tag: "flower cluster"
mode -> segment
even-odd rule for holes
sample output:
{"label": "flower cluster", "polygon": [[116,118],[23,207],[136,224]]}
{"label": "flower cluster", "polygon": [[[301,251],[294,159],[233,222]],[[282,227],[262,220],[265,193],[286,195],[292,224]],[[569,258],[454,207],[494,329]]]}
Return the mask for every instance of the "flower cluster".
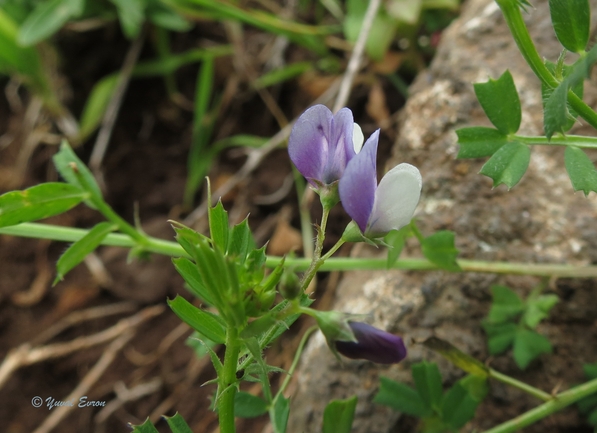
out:
{"label": "flower cluster", "polygon": [[409,164],[400,164],[389,171],[378,185],[377,176],[376,157],[380,130],[375,131],[363,145],[363,135],[359,126],[354,123],[351,111],[347,108],[343,108],[334,116],[326,106],[317,105],[305,111],[297,121],[290,136],[288,145],[290,157],[299,171],[318,192],[332,185],[337,185],[340,200],[345,210],[358,226],[363,235],[368,238],[381,238],[390,231],[403,227],[409,224],[419,200],[422,184],[422,178],[417,168]]}
{"label": "flower cluster", "polygon": [[[348,214],[354,220],[351,224],[359,239],[368,241],[384,237],[389,231],[399,229],[409,224],[419,200],[422,186],[422,179],[418,169],[410,164],[402,163],[391,169],[378,184],[376,158],[380,130],[375,131],[363,145],[364,138],[360,127],[354,123],[352,112],[346,107],[334,115],[326,106],[317,105],[308,109],[299,117],[290,135],[288,146],[290,158],[299,171],[320,196],[325,211],[340,201]],[[401,337],[383,331],[361,322],[351,320],[349,316],[336,312],[318,312],[307,308],[306,313],[315,317],[332,351],[353,359],[366,359],[374,362],[387,364],[400,362],[406,355],[406,348]]]}

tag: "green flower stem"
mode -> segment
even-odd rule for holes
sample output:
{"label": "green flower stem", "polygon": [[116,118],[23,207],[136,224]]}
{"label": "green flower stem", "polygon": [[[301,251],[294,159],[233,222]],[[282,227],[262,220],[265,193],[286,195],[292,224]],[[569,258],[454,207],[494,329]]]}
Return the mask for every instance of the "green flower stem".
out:
{"label": "green flower stem", "polygon": [[290,368],[274,400],[278,398],[278,395],[282,395],[285,390],[289,384],[295,370],[298,365],[301,356],[305,346],[308,339],[312,333],[320,328],[317,326],[312,326],[306,330],[298,346]]}
{"label": "green flower stem", "polygon": [[[577,278],[592,278],[597,277],[597,266],[576,266],[560,264],[536,264],[528,263],[458,260],[457,262],[464,272],[475,272],[520,275],[530,275],[544,277]],[[0,234],[68,242],[74,242],[86,235],[89,231],[84,229],[64,227],[37,223],[23,223],[18,225],[0,228]],[[320,264],[315,271],[384,270],[388,269],[386,258],[375,258],[371,259],[342,257],[338,258],[328,258],[329,252],[324,256],[325,263]],[[169,241],[147,236],[147,244],[142,247],[149,252],[176,257],[183,256],[188,257],[180,245],[173,241]],[[397,261],[390,269],[415,270],[440,270],[438,266],[425,259],[411,258],[405,258]],[[130,248],[139,245],[128,236],[123,234],[114,233],[109,235],[103,240],[102,245],[116,246]],[[312,263],[311,259],[286,257],[285,265],[294,267],[298,271],[308,270]],[[266,266],[273,268],[280,263],[283,257],[267,256]],[[339,248],[337,243],[330,251]]]}
{"label": "green flower stem", "polygon": [[312,241],[313,237],[313,232],[309,207],[306,201],[307,197],[306,190],[306,183],[303,177],[293,165],[291,165],[293,175],[297,194],[300,199],[299,204],[299,213],[300,219],[302,240],[305,257],[312,258],[314,253]]}
{"label": "green flower stem", "polygon": [[[560,83],[550,72],[546,67],[531,38],[523,19],[518,0],[495,0],[501,9],[508,26],[522,55],[537,77],[549,88],[556,88]],[[572,108],[584,119],[592,126],[597,129],[597,113],[594,111],[575,94],[570,89],[568,92],[568,100]]]}
{"label": "green flower stem", "polygon": [[568,135],[564,136],[560,135],[555,135],[549,140],[544,136],[525,136],[513,135],[510,141],[517,141],[525,144],[534,145],[547,145],[570,146],[574,146],[582,148],[597,148],[597,137],[592,137],[573,135]]}
{"label": "green flower stem", "polygon": [[519,416],[489,430],[487,430],[483,433],[511,433],[516,432],[527,426],[532,424],[543,418],[564,408],[572,404],[585,397],[597,392],[597,379],[595,379],[575,387],[567,391],[558,394],[545,403]]}
{"label": "green flower stem", "polygon": [[317,235],[313,257],[310,261],[310,264],[300,283],[300,292],[303,293],[307,288],[316,274],[318,269],[323,263],[325,259],[321,260],[321,255],[325,238],[325,231],[330,209],[323,208],[321,225],[317,230]]}
{"label": "green flower stem", "polygon": [[235,433],[234,403],[236,392],[236,385],[237,380],[236,375],[239,354],[241,345],[240,343],[238,330],[233,327],[229,327],[227,332],[224,361],[222,372],[218,380],[218,403],[217,401],[219,424],[221,433]]}
{"label": "green flower stem", "polygon": [[415,222],[415,219],[411,219],[410,226],[412,232],[421,244],[423,242],[424,238],[424,237],[418,228]]}
{"label": "green flower stem", "polygon": [[489,377],[500,381],[525,392],[543,401],[551,401],[554,397],[550,394],[543,391],[511,377],[503,374],[493,369],[489,369]]}

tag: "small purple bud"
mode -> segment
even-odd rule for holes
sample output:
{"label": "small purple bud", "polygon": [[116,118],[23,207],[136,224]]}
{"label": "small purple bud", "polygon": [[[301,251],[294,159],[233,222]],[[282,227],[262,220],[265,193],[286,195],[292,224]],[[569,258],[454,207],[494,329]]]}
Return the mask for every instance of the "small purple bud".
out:
{"label": "small purple bud", "polygon": [[288,148],[290,158],[299,171],[309,182],[313,186],[317,188],[323,185],[329,185],[339,180],[343,174],[347,164],[355,154],[355,146],[353,139],[354,123],[352,113],[348,108],[341,109],[335,115],[326,107],[322,105],[315,105],[304,112],[296,122],[289,137]]}
{"label": "small purple bud", "polygon": [[348,324],[357,340],[357,342],[345,341],[335,341],[335,348],[341,354],[352,359],[365,359],[376,363],[385,364],[389,364],[398,363],[406,357],[407,351],[405,346],[401,337],[386,332],[364,323],[348,321]]}

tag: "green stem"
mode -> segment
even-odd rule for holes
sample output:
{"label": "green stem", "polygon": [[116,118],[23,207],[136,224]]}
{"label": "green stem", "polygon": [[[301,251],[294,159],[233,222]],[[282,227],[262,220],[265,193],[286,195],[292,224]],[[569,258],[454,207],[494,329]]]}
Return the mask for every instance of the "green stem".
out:
{"label": "green stem", "polygon": [[553,399],[553,396],[537,388],[531,386],[525,383],[511,377],[503,374],[493,369],[489,369],[489,377],[497,380],[507,384],[511,386],[521,390],[537,398],[544,401],[549,401]]}
{"label": "green stem", "polygon": [[219,380],[218,403],[217,401],[219,424],[221,433],[235,433],[234,403],[236,392],[236,387],[235,385],[237,381],[236,374],[240,349],[240,343],[238,331],[235,327],[228,327],[225,348],[224,364]]}
{"label": "green stem", "polygon": [[298,346],[290,368],[274,400],[274,403],[278,396],[283,394],[289,383],[295,370],[298,365],[300,358],[305,346],[308,339],[312,333],[320,328],[317,326],[312,326],[306,330]]}
{"label": "green stem", "polygon": [[418,228],[416,224],[414,219],[412,219],[410,223],[410,226],[413,233],[420,243],[422,243],[424,239],[424,237]]}
{"label": "green stem", "polygon": [[[537,50],[531,38],[522,16],[518,0],[495,0],[501,9],[508,26],[521,53],[537,77],[541,80],[543,84],[550,88],[555,88],[560,84],[547,68]],[[575,94],[570,89],[568,92],[568,100],[572,108],[584,119],[592,126],[597,129],[597,113],[594,111]]]}
{"label": "green stem", "polygon": [[484,432],[485,433],[512,433],[518,431],[527,426],[532,424],[545,417],[560,410],[581,399],[597,392],[597,378],[584,384],[575,387],[567,391],[558,394],[545,403],[521,415],[502,424]]}
{"label": "green stem", "polygon": [[[23,223],[18,225],[5,227],[0,228],[0,234],[40,239],[49,239],[57,241],[76,242],[89,233],[89,230],[45,224],[35,223]],[[147,236],[143,249],[146,251],[164,255],[176,257],[183,256],[189,257],[177,242],[169,241]],[[133,248],[139,244],[127,234],[111,233],[102,241],[102,245],[115,246],[129,248]]]}
{"label": "green stem", "polygon": [[572,135],[568,135],[564,136],[560,135],[555,135],[549,140],[544,136],[525,136],[513,135],[511,141],[516,141],[531,145],[547,145],[570,146],[574,146],[582,148],[597,148],[597,137],[592,137]]}
{"label": "green stem", "polygon": [[300,292],[303,293],[307,288],[316,274],[319,267],[323,264],[324,260],[321,260],[321,255],[325,238],[325,229],[327,225],[327,221],[329,214],[329,209],[323,208],[321,225],[317,230],[317,234],[313,257],[310,261],[310,264],[300,283]]}
{"label": "green stem", "polygon": [[[530,275],[544,277],[577,278],[592,278],[597,277],[597,266],[577,266],[558,264],[541,264],[506,262],[474,261],[465,259],[456,261],[464,272],[475,272],[520,275]],[[0,228],[0,234],[41,239],[49,239],[57,241],[74,242],[86,235],[89,231],[84,229],[64,227],[37,223],[23,223],[18,225]],[[316,270],[325,271],[372,270],[387,270],[387,258],[375,258],[371,259],[342,257],[336,258],[326,258],[325,262],[318,266]],[[180,245],[172,241],[168,241],[152,237],[147,237],[147,244],[143,246],[145,251],[176,257],[184,256],[188,257]],[[413,258],[403,258],[396,262],[390,269],[429,271],[434,270],[441,270],[438,266],[425,259]],[[132,248],[138,244],[127,235],[114,233],[109,235],[102,241],[102,245],[106,245]],[[285,264],[293,267],[298,271],[308,270],[312,260],[304,258],[293,258],[287,257]],[[282,257],[268,256],[266,260],[266,266],[273,268],[280,263]]]}

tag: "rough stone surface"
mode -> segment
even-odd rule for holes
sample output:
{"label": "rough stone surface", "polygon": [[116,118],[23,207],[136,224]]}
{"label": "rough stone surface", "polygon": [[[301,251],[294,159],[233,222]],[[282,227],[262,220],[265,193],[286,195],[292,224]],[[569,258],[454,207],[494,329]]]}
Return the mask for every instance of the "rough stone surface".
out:
{"label": "rough stone surface", "polygon": [[[597,260],[596,200],[593,194],[587,200],[581,192],[574,195],[564,167],[563,148],[540,146],[533,147],[530,166],[522,181],[509,192],[503,185],[493,190],[490,179],[477,174],[485,160],[455,160],[458,148],[455,129],[465,126],[488,126],[489,122],[475,98],[472,83],[499,77],[507,68],[511,71],[524,108],[520,134],[539,135],[542,131],[540,84],[520,55],[496,4],[488,0],[469,0],[464,4],[461,17],[445,32],[437,55],[428,71],[419,76],[411,89],[411,96],[400,118],[400,132],[389,167],[406,160],[420,168],[424,181],[423,195],[416,216],[422,231],[428,234],[441,229],[454,230],[462,259],[540,263],[588,264]],[[524,296],[540,281],[537,277],[485,274],[461,274],[385,271],[347,273],[338,287],[333,309],[351,313],[369,314],[373,325],[404,336],[406,341],[420,340],[433,335],[449,341],[465,352],[483,361],[489,358],[480,322],[490,307],[490,285],[498,283],[509,286]],[[317,334],[308,344],[298,371],[288,432],[320,432],[323,409],[329,400],[357,395],[358,402],[353,433],[414,432],[415,421],[372,402],[382,375],[401,381],[411,382],[410,364],[424,360],[438,362],[447,387],[464,374],[421,345],[409,344],[409,356],[405,362],[391,367],[380,367],[364,361],[337,361],[329,351],[322,336]],[[548,391],[558,386],[564,389],[583,380],[581,364],[597,361],[597,303],[593,300],[596,288],[594,280],[559,280],[551,282],[548,291],[559,295],[560,301],[549,319],[537,329],[553,343],[554,353],[534,361],[524,373],[518,370],[509,353],[491,360],[494,368]],[[493,381],[490,394],[478,410],[477,416],[463,431],[482,431],[535,407],[539,402],[521,392]],[[541,55],[553,62],[557,59],[560,48],[551,28],[547,1],[536,1],[525,19]],[[569,409],[527,428],[525,432],[556,432],[589,431],[575,409]],[[596,91],[588,84],[585,101],[594,108]],[[408,244],[402,255],[420,256],[416,243]],[[380,254],[360,245],[353,254],[363,256]],[[591,128],[576,125],[574,133],[595,135]],[[591,0],[593,15],[597,9],[597,0]]]}

